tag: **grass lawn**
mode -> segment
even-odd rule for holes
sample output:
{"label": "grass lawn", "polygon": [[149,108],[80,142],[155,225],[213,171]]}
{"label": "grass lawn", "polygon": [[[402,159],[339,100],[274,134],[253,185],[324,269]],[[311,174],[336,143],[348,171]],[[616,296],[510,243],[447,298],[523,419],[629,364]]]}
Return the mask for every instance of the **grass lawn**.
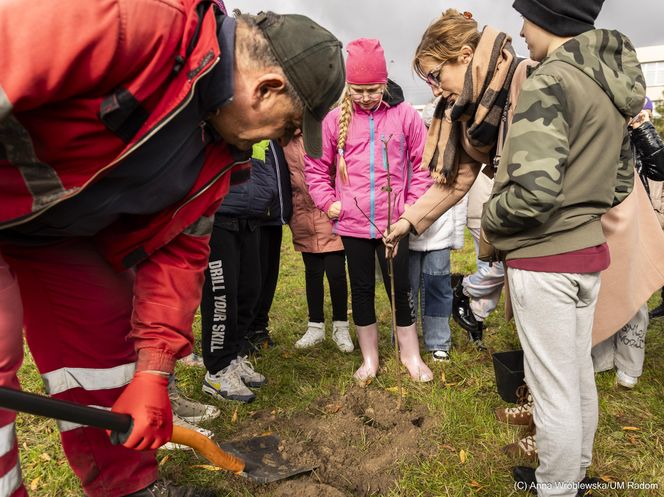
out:
{"label": "grass lawn", "polygon": [[[460,328],[453,324],[452,362],[442,366],[427,359],[436,376],[431,384],[419,385],[410,381],[395,359],[389,337],[390,315],[386,296],[379,282],[377,311],[381,333],[381,370],[377,379],[363,390],[353,384],[352,375],[361,362],[359,350],[347,355],[338,351],[330,339],[331,325],[328,317],[328,339],[322,345],[306,351],[296,351],[292,345],[306,329],[307,315],[304,287],[304,271],[300,254],[293,252],[289,230],[285,228],[280,279],[271,313],[271,328],[277,346],[266,351],[255,361],[256,369],[265,374],[270,382],[259,391],[253,404],[211,401],[220,407],[223,415],[206,425],[220,441],[251,433],[274,431],[304,454],[311,453],[320,466],[314,473],[277,484],[259,486],[224,472],[213,471],[191,451],[159,451],[158,456],[164,475],[179,482],[213,486],[220,496],[282,495],[303,496],[383,495],[388,496],[496,496],[527,495],[515,490],[509,471],[516,462],[501,452],[500,447],[519,439],[519,429],[496,422],[493,409],[504,405],[497,393],[490,354],[474,351]],[[613,372],[596,375],[600,402],[600,424],[597,432],[592,472],[614,482],[624,482],[625,490],[604,490],[593,495],[664,496],[664,325],[661,320],[650,324],[644,374],[632,392],[615,386]],[[63,455],[55,422],[21,414],[17,421],[24,481],[31,495],[43,497],[82,496],[82,492]],[[494,352],[519,348],[514,323],[504,323],[502,305],[487,321],[486,342]],[[204,371],[179,366],[178,376],[181,389],[194,399],[210,401],[200,390]],[[467,273],[475,269],[471,239],[468,235],[465,250],[453,252],[453,271]],[[24,390],[43,392],[40,378],[28,353],[20,375]],[[401,371],[405,396],[401,412],[396,412],[397,377]],[[633,483],[659,484],[659,490],[627,489]],[[659,302],[658,294],[650,300],[651,307]]]}

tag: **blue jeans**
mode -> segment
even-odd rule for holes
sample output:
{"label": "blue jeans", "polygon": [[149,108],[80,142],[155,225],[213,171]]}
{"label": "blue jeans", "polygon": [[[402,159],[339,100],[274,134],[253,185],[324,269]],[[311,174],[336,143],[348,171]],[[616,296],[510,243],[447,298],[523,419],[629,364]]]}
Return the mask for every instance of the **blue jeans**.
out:
{"label": "blue jeans", "polygon": [[413,309],[418,310],[418,295],[419,300],[424,341],[427,350],[449,350],[451,346],[451,332],[449,324],[449,320],[452,310],[452,293],[450,273],[450,249],[437,250],[421,252],[411,250],[409,256],[409,272],[411,284],[411,297]]}

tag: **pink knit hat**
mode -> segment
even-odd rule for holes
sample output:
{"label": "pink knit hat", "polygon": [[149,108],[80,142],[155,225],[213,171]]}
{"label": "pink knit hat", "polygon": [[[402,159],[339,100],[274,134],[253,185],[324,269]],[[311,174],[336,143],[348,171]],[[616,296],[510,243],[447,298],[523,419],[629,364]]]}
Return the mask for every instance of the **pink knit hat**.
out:
{"label": "pink knit hat", "polygon": [[346,81],[350,84],[366,85],[371,84],[382,84],[387,83],[387,68],[383,49],[378,39],[371,39],[361,38],[348,43],[347,48],[348,56],[346,62]]}

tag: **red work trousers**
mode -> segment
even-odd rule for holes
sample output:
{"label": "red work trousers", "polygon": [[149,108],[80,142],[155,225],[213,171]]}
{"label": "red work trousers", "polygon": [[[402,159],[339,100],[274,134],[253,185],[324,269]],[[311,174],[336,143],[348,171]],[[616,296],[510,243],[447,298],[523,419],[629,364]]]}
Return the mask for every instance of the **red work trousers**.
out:
{"label": "red work trousers", "polygon": [[[52,397],[91,406],[110,408],[133,376],[136,356],[132,341],[127,338],[131,327],[133,272],[116,273],[87,239],[75,239],[53,245],[37,247],[0,247],[0,385],[18,388],[16,373],[22,362],[21,328],[23,324],[28,345],[48,392]],[[139,452],[111,444],[104,430],[59,421],[64,451],[71,466],[89,497],[120,497],[144,488],[157,479],[157,465],[154,451]],[[17,445],[14,434],[14,414],[0,409],[0,497],[27,495],[20,481]],[[14,470],[16,478],[9,478],[4,493],[1,478]],[[4,455],[1,450],[9,447]]]}

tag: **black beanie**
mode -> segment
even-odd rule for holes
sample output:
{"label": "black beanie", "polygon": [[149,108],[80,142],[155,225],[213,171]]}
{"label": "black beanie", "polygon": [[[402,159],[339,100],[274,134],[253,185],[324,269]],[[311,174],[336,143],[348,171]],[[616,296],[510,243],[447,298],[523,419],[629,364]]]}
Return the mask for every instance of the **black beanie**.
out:
{"label": "black beanie", "polygon": [[549,32],[562,37],[575,36],[584,32],[594,29],[594,22],[602,7],[604,0],[515,0],[513,6],[523,17]]}

